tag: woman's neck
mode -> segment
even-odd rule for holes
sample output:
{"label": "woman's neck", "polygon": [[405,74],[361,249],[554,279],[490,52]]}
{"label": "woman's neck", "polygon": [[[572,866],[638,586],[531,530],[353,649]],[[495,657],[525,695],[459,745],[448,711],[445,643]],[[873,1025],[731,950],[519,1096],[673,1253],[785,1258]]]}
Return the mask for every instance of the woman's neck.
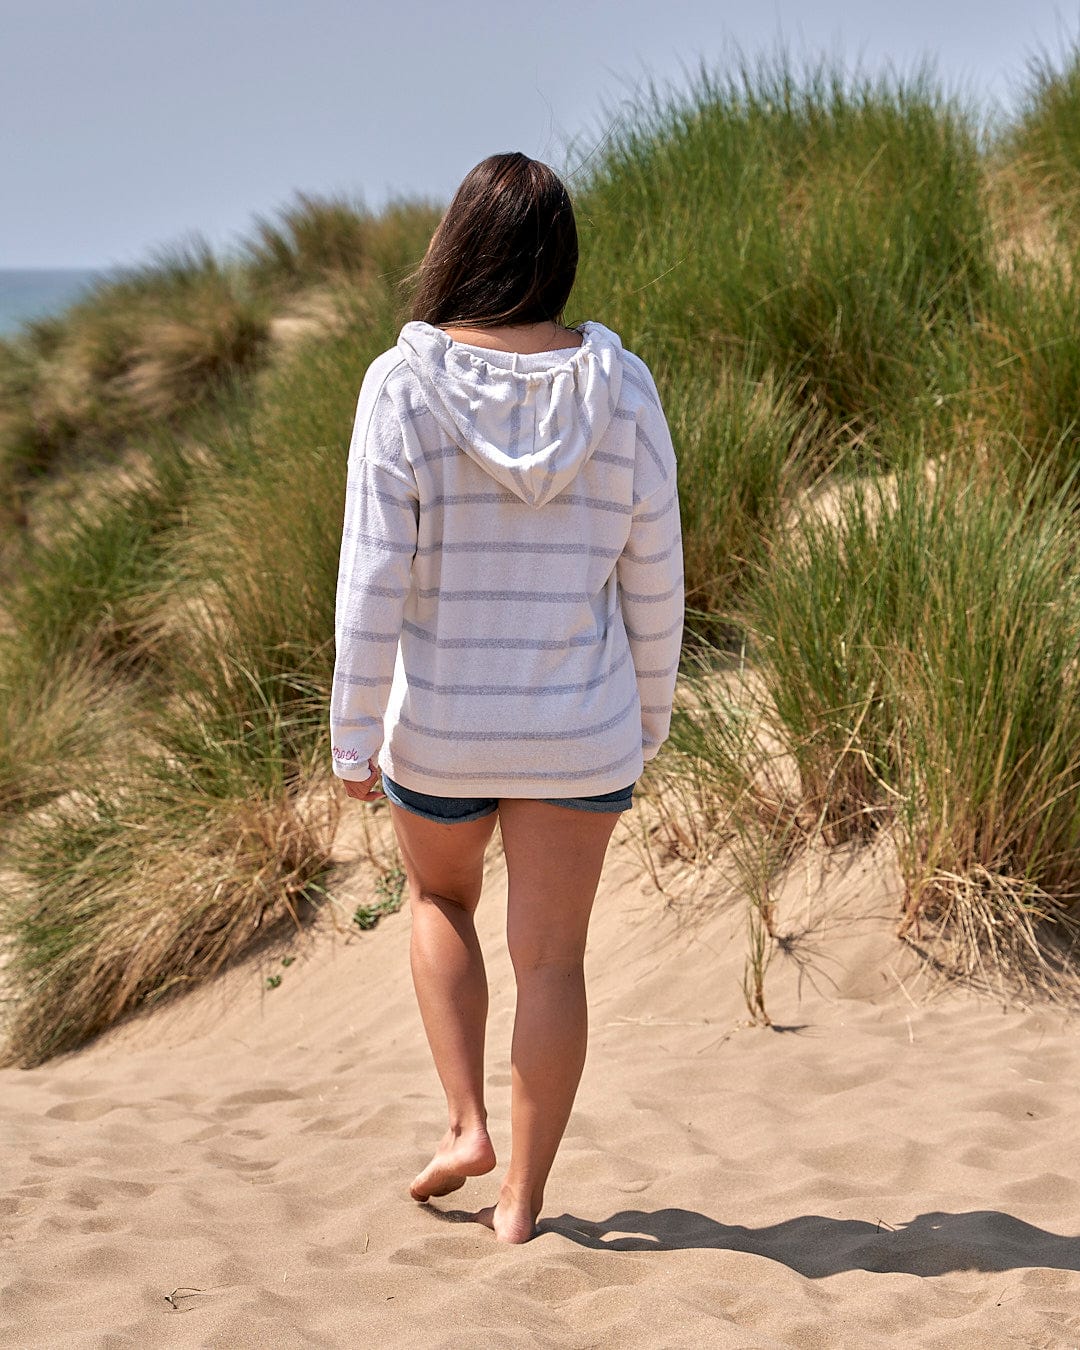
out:
{"label": "woman's neck", "polygon": [[449,325],[442,329],[455,341],[479,347],[522,354],[530,354],[575,348],[582,345],[583,335],[577,330],[565,328],[552,321],[543,321],[536,324],[475,326]]}

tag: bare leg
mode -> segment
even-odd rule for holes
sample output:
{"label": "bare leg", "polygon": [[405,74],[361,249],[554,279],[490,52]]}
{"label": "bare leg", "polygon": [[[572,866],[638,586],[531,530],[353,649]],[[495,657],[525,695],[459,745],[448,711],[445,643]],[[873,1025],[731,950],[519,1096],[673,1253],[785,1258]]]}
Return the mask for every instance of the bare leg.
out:
{"label": "bare leg", "polygon": [[494,830],[497,813],[469,822],[440,825],[390,803],[391,815],[408,878],[412,924],[410,955],[415,989],[427,1037],[447,1101],[449,1126],[430,1163],[416,1177],[409,1191],[417,1201],[449,1193],[463,1185],[466,1177],[490,1172],[497,1161],[488,1135],[484,1091],[484,1050],[488,996],[485,968],[473,921],[482,888],[484,852]]}
{"label": "bare leg", "polygon": [[532,1238],[542,1205],[545,1185],[571,1111],[585,1059],[587,1040],[587,1010],[583,963],[589,919],[607,847],[618,818],[617,813],[596,813],[520,799],[503,799],[499,811],[508,872],[508,943],[517,981],[517,1005],[512,1044],[511,1158],[496,1204],[476,1215],[504,1241],[518,1243]]}

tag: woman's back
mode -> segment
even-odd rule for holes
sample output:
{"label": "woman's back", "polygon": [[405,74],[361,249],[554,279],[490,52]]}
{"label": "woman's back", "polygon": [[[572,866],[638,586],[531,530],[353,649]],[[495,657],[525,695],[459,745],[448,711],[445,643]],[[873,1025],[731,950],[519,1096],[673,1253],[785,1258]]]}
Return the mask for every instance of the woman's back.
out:
{"label": "woman's back", "polygon": [[454,341],[442,328],[414,321],[404,326],[398,344],[371,365],[361,390],[352,440],[338,599],[338,667],[331,710],[335,769],[359,773],[378,749],[381,769],[408,788],[439,795],[552,797],[607,793],[635,779],[667,735],[684,615],[675,456],[651,374],[602,323],[583,323],[581,347],[521,353]]}

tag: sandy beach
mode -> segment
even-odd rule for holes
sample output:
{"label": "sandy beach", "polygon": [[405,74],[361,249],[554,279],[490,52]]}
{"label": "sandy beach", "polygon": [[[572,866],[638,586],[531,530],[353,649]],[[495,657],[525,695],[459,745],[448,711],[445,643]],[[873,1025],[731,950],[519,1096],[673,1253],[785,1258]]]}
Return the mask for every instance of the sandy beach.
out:
{"label": "sandy beach", "polygon": [[[894,934],[899,888],[885,856],[867,853],[794,871],[781,894],[777,926],[791,938],[768,971],[766,993],[774,1029],[750,1026],[740,987],[746,946],[744,908],[714,874],[699,875],[675,902],[658,893],[618,827],[598,896],[587,964],[591,998],[591,1052],[535,1241],[509,1249],[467,1216],[493,1199],[496,1173],[423,1207],[406,1190],[444,1129],[443,1104],[410,988],[407,912],[387,917],[372,932],[347,931],[347,914],[371,895],[366,873],[350,866],[351,802],[339,842],[339,933],[326,912],[305,938],[250,959],[189,996],[128,1020],[85,1049],[32,1070],[0,1072],[0,1343],[6,1348],[457,1346],[821,1348],[1080,1347],[1080,1248],[1076,1140],[1080,1045],[1077,1020],[1058,1008],[1019,1010],[951,988],[934,993]],[[490,850],[479,924],[490,969],[489,1106],[495,1147],[506,1149],[513,980],[501,943],[506,878],[497,834]]]}

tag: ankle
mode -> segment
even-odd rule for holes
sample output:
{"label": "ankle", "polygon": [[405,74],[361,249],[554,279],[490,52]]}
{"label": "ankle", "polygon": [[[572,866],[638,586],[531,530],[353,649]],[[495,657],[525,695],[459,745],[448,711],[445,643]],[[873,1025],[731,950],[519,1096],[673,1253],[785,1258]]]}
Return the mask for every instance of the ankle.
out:
{"label": "ankle", "polygon": [[468,1114],[452,1114],[449,1119],[448,1130],[456,1139],[478,1134],[488,1135],[486,1111],[478,1115],[474,1113]]}
{"label": "ankle", "polygon": [[527,1211],[534,1221],[543,1207],[543,1188],[518,1185],[508,1178],[501,1183],[498,1204],[505,1212],[514,1212]]}

